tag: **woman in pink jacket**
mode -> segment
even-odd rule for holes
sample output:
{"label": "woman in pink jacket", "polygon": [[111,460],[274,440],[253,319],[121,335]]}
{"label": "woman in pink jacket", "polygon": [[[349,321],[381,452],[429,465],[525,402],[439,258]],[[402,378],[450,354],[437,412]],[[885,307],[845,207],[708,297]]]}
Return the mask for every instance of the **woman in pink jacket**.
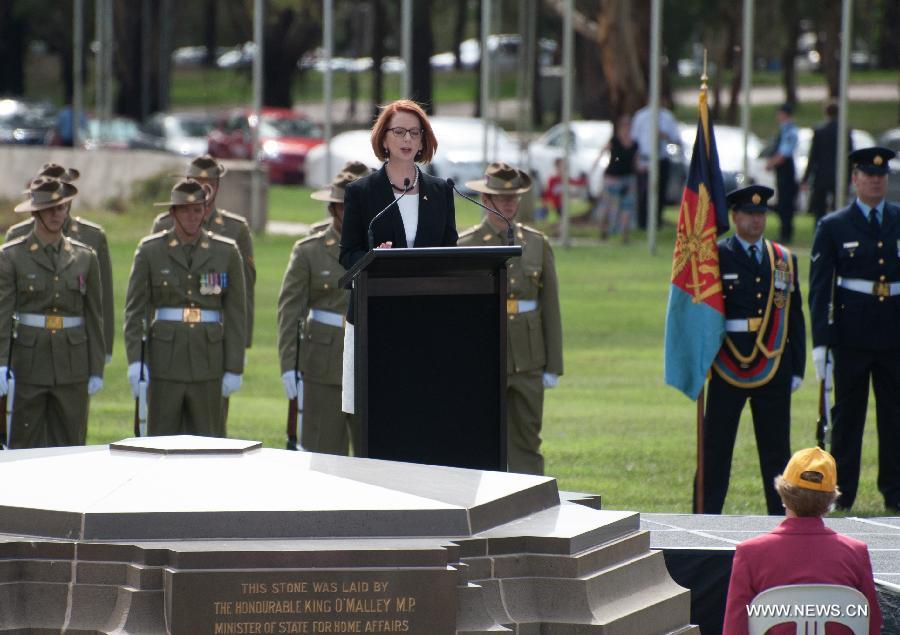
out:
{"label": "woman in pink jacket", "polygon": [[[782,474],[776,478],[775,487],[783,502],[786,512],[786,519],[770,533],[745,541],[736,547],[727,599],[724,628],[724,635],[746,635],[748,631],[748,606],[759,593],[776,586],[814,583],[843,585],[857,589],[865,595],[869,604],[870,634],[880,633],[882,618],[874,584],[871,564],[866,543],[837,533],[826,527],[822,519],[831,510],[838,495],[835,460],[830,454],[818,448],[810,448],[795,452]],[[769,634],[796,633],[794,624],[782,624],[770,629]],[[846,627],[830,623],[825,633],[851,633]]]}

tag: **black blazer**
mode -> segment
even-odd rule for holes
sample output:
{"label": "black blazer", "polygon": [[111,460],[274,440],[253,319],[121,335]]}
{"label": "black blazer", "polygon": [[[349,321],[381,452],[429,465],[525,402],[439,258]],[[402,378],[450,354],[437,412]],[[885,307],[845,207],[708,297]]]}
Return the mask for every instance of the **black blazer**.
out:
{"label": "black blazer", "polygon": [[[761,316],[766,308],[772,273],[767,254],[763,254],[762,263],[758,266],[748,254],[735,236],[718,241],[719,261],[725,303],[726,319],[740,319]],[[805,372],[806,354],[806,332],[796,255],[791,252],[794,271],[794,277],[788,321],[788,338],[780,365],[790,367],[792,375],[803,377]],[[757,333],[729,333],[730,337],[736,348],[744,355],[749,355],[756,345]]]}
{"label": "black blazer", "polygon": [[[379,170],[348,185],[345,191],[343,224],[340,247],[340,262],[348,270],[368,252],[368,227],[370,222],[382,209],[395,200],[393,190],[383,165]],[[414,247],[429,247],[456,246],[458,237],[456,226],[453,190],[444,180],[420,171],[418,201],[418,224]],[[394,248],[407,248],[406,236],[398,206],[394,205],[373,226],[375,246],[390,241]],[[348,313],[348,322],[353,323],[355,299],[352,295]]]}

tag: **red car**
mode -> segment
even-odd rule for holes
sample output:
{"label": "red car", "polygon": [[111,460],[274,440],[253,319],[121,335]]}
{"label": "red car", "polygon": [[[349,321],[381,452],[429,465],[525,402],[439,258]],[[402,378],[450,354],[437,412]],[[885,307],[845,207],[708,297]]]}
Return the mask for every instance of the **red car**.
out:
{"label": "red car", "polygon": [[[304,115],[288,108],[264,108],[261,112],[261,120],[259,124],[261,161],[268,167],[270,183],[304,183],[304,160],[309,149],[323,142],[321,128]],[[253,115],[250,109],[234,111],[208,134],[209,154],[220,158],[251,159],[251,149],[250,120]]]}

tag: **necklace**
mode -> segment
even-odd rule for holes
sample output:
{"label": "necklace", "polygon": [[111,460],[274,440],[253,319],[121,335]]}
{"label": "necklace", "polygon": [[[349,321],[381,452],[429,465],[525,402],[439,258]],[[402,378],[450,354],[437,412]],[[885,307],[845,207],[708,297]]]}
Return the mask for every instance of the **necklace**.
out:
{"label": "necklace", "polygon": [[[414,166],[415,170],[415,176],[413,181],[408,190],[413,190],[416,186],[418,181],[419,175],[419,170],[417,166]],[[392,182],[388,176],[392,188],[399,192],[403,192],[405,188],[399,187]]]}

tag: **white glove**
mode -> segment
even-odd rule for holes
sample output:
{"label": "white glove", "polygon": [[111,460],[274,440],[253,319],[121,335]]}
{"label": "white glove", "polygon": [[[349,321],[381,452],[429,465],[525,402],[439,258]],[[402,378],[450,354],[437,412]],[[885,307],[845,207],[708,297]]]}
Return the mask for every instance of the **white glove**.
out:
{"label": "white glove", "polygon": [[791,392],[794,392],[802,386],[803,378],[795,375],[796,376],[792,376],[791,383]]}
{"label": "white glove", "polygon": [[112,359],[112,355],[110,354],[105,356],[105,364],[107,364],[111,363]]}
{"label": "white glove", "polygon": [[9,390],[7,375],[9,372],[8,366],[0,366],[0,397],[7,395]]}
{"label": "white glove", "polygon": [[[142,364],[139,362],[134,362],[128,365],[127,374],[128,380],[130,384],[133,397],[138,399],[139,393],[139,387],[141,375],[141,368]],[[145,381],[149,381],[149,369],[145,363],[143,366],[143,376]]]}
{"label": "white glove", "polygon": [[555,388],[558,384],[558,374],[544,372],[542,376],[542,381],[544,389],[550,389]]}
{"label": "white glove", "polygon": [[103,381],[102,377],[98,376],[90,376],[88,381],[87,390],[89,397],[95,394],[101,390],[103,386]]}
{"label": "white glove", "polygon": [[241,387],[242,381],[242,375],[228,372],[225,372],[222,381],[222,396],[227,398]]}
{"label": "white glove", "polygon": [[303,378],[292,370],[286,372],[282,375],[282,379],[285,393],[287,399],[290,400],[297,398],[302,402],[303,388]]}
{"label": "white glove", "polygon": [[826,390],[831,390],[833,383],[833,367],[834,363],[832,351],[828,351],[826,365],[826,347],[822,346],[818,346],[813,349],[812,354],[816,377],[821,382],[824,378]]}

